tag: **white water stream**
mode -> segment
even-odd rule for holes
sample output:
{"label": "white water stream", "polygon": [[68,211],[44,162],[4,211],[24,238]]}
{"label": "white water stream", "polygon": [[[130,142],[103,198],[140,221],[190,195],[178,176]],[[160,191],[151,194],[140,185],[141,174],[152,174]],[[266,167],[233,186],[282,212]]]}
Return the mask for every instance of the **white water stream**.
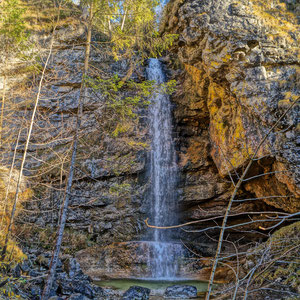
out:
{"label": "white water stream", "polygon": [[[165,78],[160,61],[156,59],[150,59],[147,71],[147,76],[148,80],[154,80],[158,85],[154,94],[151,99],[150,112],[151,137],[152,139],[151,148],[150,171],[150,181],[151,185],[150,192],[150,201],[152,209],[151,216],[155,226],[160,226],[169,225],[176,222],[176,193],[177,171],[176,157],[173,139],[172,138],[172,126],[171,105],[169,96],[162,91],[164,90],[158,86],[165,82]],[[153,238],[153,242],[149,243],[151,255],[149,257],[148,265],[154,279],[173,280],[175,279],[178,269],[177,259],[180,255],[181,246],[172,242],[169,232],[169,230],[154,229]]]}

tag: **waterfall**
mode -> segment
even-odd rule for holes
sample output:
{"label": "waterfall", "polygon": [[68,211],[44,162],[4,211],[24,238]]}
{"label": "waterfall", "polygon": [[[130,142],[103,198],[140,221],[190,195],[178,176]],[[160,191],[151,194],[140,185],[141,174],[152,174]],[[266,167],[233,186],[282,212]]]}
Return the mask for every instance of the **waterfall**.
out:
{"label": "waterfall", "polygon": [[[177,170],[176,157],[172,133],[171,103],[168,95],[163,92],[159,85],[165,82],[165,78],[160,61],[156,59],[150,59],[147,71],[147,78],[156,82],[158,86],[151,99],[150,110],[150,132],[152,140],[151,147],[150,170],[150,201],[152,210],[151,213],[154,225],[159,226],[169,225],[176,222],[176,192]],[[179,254],[179,249],[181,249],[178,244],[172,242],[169,230],[164,230],[154,229],[151,246],[151,253],[148,264],[152,274],[153,279],[164,279],[166,280],[175,279],[178,267],[176,260]]]}

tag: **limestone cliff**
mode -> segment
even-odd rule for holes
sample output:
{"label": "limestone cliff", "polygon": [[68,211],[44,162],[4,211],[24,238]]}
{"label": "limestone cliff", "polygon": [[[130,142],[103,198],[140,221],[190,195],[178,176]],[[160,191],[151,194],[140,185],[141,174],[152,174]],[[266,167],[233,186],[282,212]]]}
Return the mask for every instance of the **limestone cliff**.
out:
{"label": "limestone cliff", "polygon": [[[161,26],[161,33],[175,33],[179,35],[178,41],[164,59],[169,77],[178,80],[177,90],[173,96],[175,136],[180,169],[179,196],[181,222],[211,219],[219,223],[226,208],[232,189],[229,172],[235,182],[263,137],[299,94],[298,28],[295,7],[274,1],[267,3],[263,1],[217,1],[175,0],[168,3]],[[245,182],[238,195],[239,199],[258,198],[262,199],[233,204],[229,225],[252,221],[236,230],[228,230],[228,239],[234,241],[241,239],[241,244],[260,240],[263,236],[256,230],[265,223],[264,213],[271,211],[297,212],[299,208],[299,128],[297,124],[299,108],[297,105],[272,133],[258,153],[259,160],[254,163],[247,178],[259,176]],[[112,248],[88,250],[79,253],[78,258],[82,263],[85,271],[94,276],[102,276],[106,269],[99,263],[104,261],[103,254],[113,251],[122,257],[128,257],[128,248],[132,249],[130,244],[118,245]],[[208,221],[194,224],[181,235],[184,242],[201,255],[210,256],[214,254],[215,241],[197,231],[217,224]],[[137,264],[132,263],[124,269],[138,274]],[[204,266],[202,262],[193,276],[204,276],[199,269]],[[218,230],[208,232],[211,237],[218,238]],[[141,261],[133,254],[132,261],[137,263]],[[196,270],[195,266],[189,266],[185,269]],[[120,271],[116,266],[116,274]],[[111,254],[105,258],[112,258]]]}
{"label": "limestone cliff", "polygon": [[[161,28],[161,32],[170,32],[179,34],[179,39],[171,54],[167,59],[173,67],[184,68],[184,72],[174,74],[180,81],[180,88],[174,98],[177,105],[175,112],[179,137],[179,147],[180,163],[183,169],[189,169],[184,184],[183,200],[200,203],[205,200],[214,198],[214,205],[218,207],[219,195],[225,193],[228,188],[225,183],[221,183],[221,177],[229,179],[229,171],[236,180],[236,174],[241,172],[261,140],[276,121],[299,95],[299,54],[298,50],[299,30],[297,19],[299,8],[293,1],[265,1],[255,0],[251,1],[213,0],[196,1],[190,0],[175,0],[169,2]],[[288,212],[295,212],[299,210],[299,114],[298,104],[294,108],[273,131],[258,153],[259,159],[248,173],[248,178],[266,173],[270,173],[244,183],[244,191],[258,198],[276,195],[284,198],[263,198],[267,204]],[[197,175],[195,169],[202,173]],[[213,170],[214,165],[218,171]]]}
{"label": "limestone cliff", "polygon": [[[137,239],[141,231],[142,213],[141,200],[147,183],[140,174],[145,170],[147,142],[145,124],[134,122],[127,124],[126,133],[122,132],[116,136],[112,133],[116,126],[114,117],[105,104],[105,97],[100,90],[89,89],[84,109],[75,176],[66,230],[80,243],[75,247],[66,240],[63,246],[67,252],[72,252],[76,249],[84,247],[91,243],[108,244],[112,241],[123,241]],[[30,247],[31,238],[40,240],[42,246],[48,247],[51,243],[59,215],[59,209],[63,196],[63,182],[67,175],[70,149],[76,118],[84,58],[84,41],[85,27],[80,21],[73,18],[65,18],[56,30],[54,48],[42,88],[40,101],[27,157],[24,174],[29,186],[34,192],[34,201],[28,201],[25,211],[21,212],[17,221],[28,240]],[[0,86],[0,96],[5,92],[4,137],[1,153],[1,164],[9,168],[12,161],[19,128],[27,127],[30,119],[40,77],[38,73],[49,50],[50,36],[44,20],[38,31],[31,30],[30,40],[32,57],[41,57],[41,65],[36,65],[30,60],[23,60],[11,52],[8,62],[0,61],[0,84],[6,78],[6,87]],[[106,49],[101,52],[93,50],[91,54],[91,63],[93,70],[100,69],[108,77],[117,74],[121,77],[125,76],[128,66],[127,61],[115,62]],[[23,128],[17,150],[15,170],[18,170],[24,147],[27,131]],[[132,91],[122,89],[123,97],[132,95]],[[144,109],[139,107],[135,112],[142,114]],[[74,236],[83,234],[81,241]],[[132,78],[138,74],[134,73]]]}
{"label": "limestone cliff", "polygon": [[[215,221],[220,221],[233,187],[228,174],[236,181],[260,141],[280,116],[299,95],[298,9],[295,1],[231,0],[171,0],[166,8],[161,27],[162,33],[176,33],[180,38],[163,60],[167,63],[168,76],[176,79],[178,83],[176,91],[172,98],[174,105],[174,133],[180,170],[180,180],[178,190],[181,222],[211,218]],[[89,89],[88,100],[85,104],[78,159],[69,212],[63,252],[82,257],[84,272],[105,274],[114,258],[118,257],[116,275],[133,276],[138,272],[129,264],[133,261],[144,268],[145,260],[143,247],[129,257],[136,246],[132,241],[139,240],[144,236],[145,228],[143,221],[149,211],[146,199],[147,183],[147,111],[141,108],[135,111],[142,116],[141,122],[134,124],[116,137],[106,133],[107,128],[113,125],[103,112],[104,95]],[[81,81],[81,72],[84,54],[83,39],[84,28],[79,21],[72,19],[58,28],[54,51],[47,75],[26,165],[26,175],[35,195],[18,219],[23,235],[28,238],[26,245],[30,248],[33,241],[45,248],[52,244],[63,193],[62,189],[69,158],[67,154],[70,148]],[[262,199],[233,205],[230,225],[249,220],[248,212],[254,212],[250,219],[258,221],[262,218],[258,212],[273,211],[295,212],[299,210],[299,109],[297,104],[268,138],[258,155],[261,159],[254,164],[247,177],[259,176],[244,183],[238,198],[250,198],[257,197]],[[7,68],[1,63],[1,77],[7,76],[7,93],[13,99],[14,111],[6,120],[7,136],[11,133],[15,141],[18,127],[29,119],[40,73],[34,72],[20,61],[12,58]],[[98,52],[93,50],[91,54],[92,69],[103,70],[111,76],[116,73],[123,77],[129,67],[126,61],[115,62],[107,52]],[[202,234],[186,231],[181,237],[205,256],[213,256],[215,242]],[[36,48],[43,53],[48,52],[49,34],[39,31],[32,35]],[[236,239],[247,235],[242,244],[260,237],[253,231],[247,234],[234,230],[229,233]],[[3,164],[8,166],[13,154],[9,147],[3,150]],[[20,145],[17,152],[17,160],[21,158],[26,131],[21,134]],[[213,222],[203,222],[193,226],[192,230],[210,226]],[[239,229],[256,230],[261,223],[254,223]],[[193,275],[203,267],[202,262],[197,269],[186,264]],[[143,76],[141,71],[132,75],[137,80]],[[218,229],[211,236],[218,237]],[[129,92],[123,89],[124,96]],[[95,41],[100,37],[95,34]]]}

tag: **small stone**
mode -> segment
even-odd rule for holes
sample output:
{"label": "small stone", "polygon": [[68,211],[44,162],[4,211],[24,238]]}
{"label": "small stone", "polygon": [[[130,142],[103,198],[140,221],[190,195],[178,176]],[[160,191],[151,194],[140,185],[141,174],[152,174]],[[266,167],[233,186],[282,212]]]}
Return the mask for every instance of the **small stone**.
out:
{"label": "small stone", "polygon": [[253,267],[254,267],[255,263],[251,260],[250,260],[246,262],[246,264],[248,268],[249,269]]}
{"label": "small stone", "polygon": [[138,286],[131,286],[124,294],[122,300],[148,300],[149,298],[150,293],[150,289]]}
{"label": "small stone", "polygon": [[164,297],[164,298],[179,299],[186,299],[193,298],[197,297],[197,289],[195,286],[185,285],[176,285],[168,287],[167,288],[165,292]]}

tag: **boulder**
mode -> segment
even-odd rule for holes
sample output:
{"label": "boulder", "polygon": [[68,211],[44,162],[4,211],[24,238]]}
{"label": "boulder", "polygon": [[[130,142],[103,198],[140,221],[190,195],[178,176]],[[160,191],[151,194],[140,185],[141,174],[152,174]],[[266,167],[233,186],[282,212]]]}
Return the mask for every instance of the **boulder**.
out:
{"label": "boulder", "polygon": [[172,285],[174,286],[167,287],[166,292],[165,290],[164,298],[171,299],[188,299],[197,297],[197,289],[195,286],[185,285]]}
{"label": "boulder", "polygon": [[148,300],[149,298],[150,293],[150,289],[138,286],[131,286],[124,294],[122,300]]}
{"label": "boulder", "polygon": [[57,281],[60,290],[63,295],[72,295],[73,293],[77,293],[85,296],[91,299],[93,299],[97,296],[102,295],[103,291],[100,287],[91,284],[90,280],[86,279],[86,276],[73,278],[69,278],[66,273],[61,273],[59,274],[58,275],[58,281]]}

